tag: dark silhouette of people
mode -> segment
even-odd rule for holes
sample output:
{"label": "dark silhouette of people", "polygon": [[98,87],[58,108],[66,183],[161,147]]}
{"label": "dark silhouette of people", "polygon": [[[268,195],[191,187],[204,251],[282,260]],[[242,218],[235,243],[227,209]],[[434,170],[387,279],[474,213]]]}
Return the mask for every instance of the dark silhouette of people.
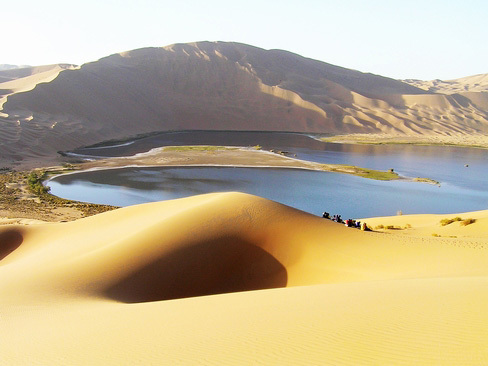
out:
{"label": "dark silhouette of people", "polygon": [[352,219],[348,219],[344,221],[342,219],[341,215],[337,214],[335,214],[331,217],[329,213],[325,211],[324,211],[322,215],[323,218],[329,219],[335,222],[340,223],[344,223],[346,227],[351,227],[359,229],[363,231],[367,231],[369,230],[366,224],[366,223]]}

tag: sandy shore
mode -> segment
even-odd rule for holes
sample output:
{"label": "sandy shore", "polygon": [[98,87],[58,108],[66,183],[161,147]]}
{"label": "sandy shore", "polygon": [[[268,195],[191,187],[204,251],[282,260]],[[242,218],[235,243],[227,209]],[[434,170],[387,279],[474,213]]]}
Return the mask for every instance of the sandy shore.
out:
{"label": "sandy shore", "polygon": [[[136,364],[200,364],[367,365],[390,364],[482,365],[488,356],[487,309],[488,303],[488,211],[461,214],[477,220],[466,227],[455,221],[443,228],[434,215],[414,215],[375,219],[374,224],[409,226],[410,234],[363,232],[257,197],[239,193],[218,193],[128,207],[65,223],[14,223],[0,226],[0,311],[2,315],[0,363],[17,365],[46,364],[54,365],[69,364],[131,365]],[[429,234],[432,230],[444,235],[438,238]]]}
{"label": "sandy shore", "polygon": [[360,144],[403,144],[422,145],[445,146],[472,147],[488,149],[488,136],[476,134],[476,135],[465,134],[441,135],[404,135],[383,133],[377,134],[362,134],[357,133],[351,134],[338,135],[320,139],[329,142]]}
{"label": "sandy shore", "polygon": [[311,169],[320,169],[321,164],[296,159],[291,156],[252,148],[236,147],[228,147],[224,146],[215,148],[210,146],[184,147],[173,147],[168,147],[156,148],[147,152],[125,157],[118,157],[96,160],[92,162],[87,162],[83,164],[82,169],[101,169],[131,166],[203,166],[207,165],[218,166],[237,166],[260,167],[281,167]]}

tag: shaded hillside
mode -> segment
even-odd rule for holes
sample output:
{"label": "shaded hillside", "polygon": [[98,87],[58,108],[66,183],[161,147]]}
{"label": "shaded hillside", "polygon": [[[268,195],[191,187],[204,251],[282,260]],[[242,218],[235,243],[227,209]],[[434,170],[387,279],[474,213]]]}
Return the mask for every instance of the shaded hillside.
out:
{"label": "shaded hillside", "polygon": [[279,50],[265,50],[237,43],[202,42],[191,44],[181,44],[158,48],[146,48],[113,55],[75,69],[63,71],[52,82],[39,84],[32,91],[8,95],[0,115],[0,151],[5,164],[25,159],[55,156],[57,150],[67,150],[105,140],[149,132],[180,129],[194,129],[294,131],[323,133],[468,134],[485,133],[488,129],[488,117],[484,106],[465,96],[437,94],[400,81],[347,69]]}

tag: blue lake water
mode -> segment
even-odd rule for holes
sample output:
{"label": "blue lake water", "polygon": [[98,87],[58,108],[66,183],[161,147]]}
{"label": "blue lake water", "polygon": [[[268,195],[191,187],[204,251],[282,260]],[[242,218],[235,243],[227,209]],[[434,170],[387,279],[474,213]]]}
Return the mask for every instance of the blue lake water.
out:
{"label": "blue lake water", "polygon": [[488,192],[486,185],[488,174],[488,151],[479,149],[446,147],[399,145],[365,145],[327,144],[304,135],[294,134],[248,132],[244,133],[204,132],[179,132],[153,137],[124,146],[81,151],[95,155],[125,155],[145,151],[156,146],[193,144],[246,146],[260,144],[263,148],[283,150],[295,155],[301,159],[322,162],[353,165],[382,170],[393,168],[402,175],[410,177],[427,177],[440,181],[442,186],[403,181],[376,181],[343,174],[295,169],[195,167],[167,168],[126,168],[85,172],[57,177],[48,183],[53,194],[70,199],[121,206],[171,199],[212,192],[240,191],[268,198],[317,215],[324,211],[354,218],[373,216],[394,215],[401,210],[403,214],[420,213],[450,213],[488,209]]}

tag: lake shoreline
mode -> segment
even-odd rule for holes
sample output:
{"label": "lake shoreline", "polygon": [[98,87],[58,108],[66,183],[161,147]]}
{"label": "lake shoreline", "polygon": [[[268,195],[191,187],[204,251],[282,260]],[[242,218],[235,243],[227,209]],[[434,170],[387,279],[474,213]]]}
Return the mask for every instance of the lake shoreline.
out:
{"label": "lake shoreline", "polygon": [[219,133],[224,132],[241,133],[245,132],[264,133],[278,133],[288,135],[301,135],[310,137],[319,141],[346,144],[364,144],[381,145],[385,144],[398,145],[440,146],[468,148],[477,148],[488,149],[488,136],[480,134],[478,135],[468,135],[464,134],[451,136],[445,135],[405,135],[381,133],[358,133],[340,134],[318,133],[291,131],[237,131],[233,130],[229,131],[225,130],[175,130],[173,131],[165,131],[153,132],[124,138],[102,141],[98,143],[80,148],[80,150],[105,149],[132,144],[139,140],[165,134],[191,133],[206,132],[214,132]]}
{"label": "lake shoreline", "polygon": [[286,168],[349,174],[369,179],[382,180],[404,180],[439,185],[437,181],[428,178],[408,177],[400,176],[391,169],[387,171],[374,170],[351,165],[337,164],[327,164],[294,158],[281,153],[252,148],[224,146],[217,147],[213,146],[198,146],[199,149],[191,149],[192,146],[164,146],[166,147],[154,148],[147,152],[123,157],[114,157],[96,160],[82,164],[82,169],[72,172],[73,174],[81,171],[113,169],[131,167],[232,167],[255,168]]}
{"label": "lake shoreline", "polygon": [[[32,170],[44,176],[43,181],[46,186],[55,176],[74,174],[96,170],[102,170],[119,169],[131,167],[166,167],[170,168],[183,167],[223,167],[301,169],[311,171],[326,171],[361,176],[365,178],[371,178],[366,175],[385,174],[392,180],[408,180],[412,181],[416,178],[399,177],[396,173],[367,170],[358,167],[333,164],[325,164],[306,161],[297,159],[274,152],[259,150],[251,148],[221,147],[221,150],[217,149],[194,151],[179,147],[175,148],[154,148],[149,152],[137,154],[132,156],[101,159],[75,164],[69,164]],[[28,171],[23,172],[7,172],[2,175],[6,191],[5,198],[9,195],[12,199],[3,199],[1,203],[0,216],[9,220],[14,219],[38,219],[48,221],[69,221],[114,209],[115,207],[68,200],[47,193],[36,195],[31,193],[27,184]]]}
{"label": "lake shoreline", "polygon": [[488,149],[488,136],[484,135],[460,135],[456,136],[438,135],[431,135],[413,136],[405,135],[383,134],[347,134],[322,137],[317,137],[320,141],[332,143],[349,144],[385,145],[406,145],[429,146],[452,147],[467,148]]}

